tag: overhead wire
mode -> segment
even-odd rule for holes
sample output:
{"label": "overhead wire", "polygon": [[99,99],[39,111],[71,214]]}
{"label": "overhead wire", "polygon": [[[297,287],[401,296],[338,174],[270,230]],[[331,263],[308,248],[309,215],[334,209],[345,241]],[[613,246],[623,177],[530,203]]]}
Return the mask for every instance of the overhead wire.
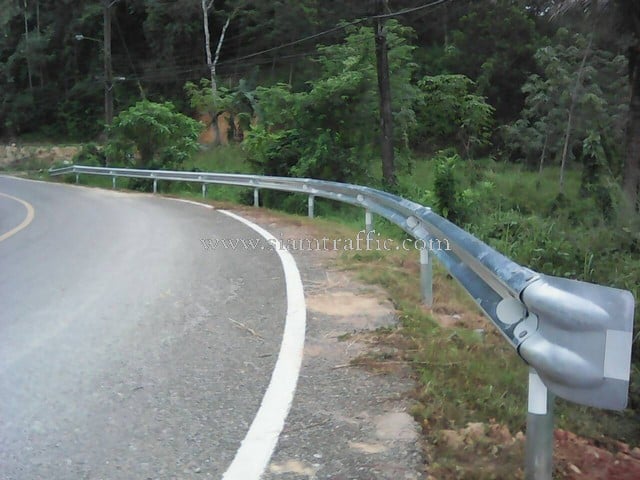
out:
{"label": "overhead wire", "polygon": [[357,25],[366,21],[376,19],[383,19],[395,17],[432,7],[438,6],[445,3],[454,1],[452,0],[434,0],[434,1],[415,7],[404,9],[399,11],[386,14],[373,15],[357,19],[311,35],[273,47],[256,52],[247,55],[223,62],[219,62],[218,65],[235,61],[248,59],[302,43],[342,30],[350,26]]}
{"label": "overhead wire", "polygon": [[[405,8],[396,12],[374,15],[356,19],[308,36],[249,54],[218,62],[222,72],[231,68],[245,70],[272,62],[276,59],[271,58],[259,59],[263,55],[308,42],[345,29],[351,26],[361,24],[369,20],[379,18],[390,18],[425,10],[445,4],[454,0],[436,0],[418,6]],[[177,62],[173,65],[158,66],[154,68],[147,68],[141,74],[136,71],[130,52],[122,35],[122,31],[116,20],[116,26],[119,30],[127,58],[133,71],[133,75],[128,75],[126,81],[177,81],[173,77],[179,76],[189,78],[195,78],[195,74],[204,75],[207,70],[206,65],[202,63],[189,63],[181,64],[180,60],[192,59],[193,55],[182,55],[174,58]],[[302,57],[308,57],[319,52],[315,50],[280,56],[276,60],[280,62]],[[231,42],[240,38],[244,38],[249,34],[238,34],[227,38],[227,43]]]}

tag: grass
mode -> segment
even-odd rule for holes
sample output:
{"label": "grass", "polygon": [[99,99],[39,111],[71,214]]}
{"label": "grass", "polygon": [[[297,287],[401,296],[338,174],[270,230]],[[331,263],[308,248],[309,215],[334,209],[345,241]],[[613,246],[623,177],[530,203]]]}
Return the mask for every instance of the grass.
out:
{"label": "grass", "polygon": [[192,159],[185,163],[185,170],[196,168],[202,171],[213,171],[221,173],[253,173],[246,159],[246,155],[240,146],[236,145],[232,145],[222,148],[212,148],[203,150],[196,154]]}

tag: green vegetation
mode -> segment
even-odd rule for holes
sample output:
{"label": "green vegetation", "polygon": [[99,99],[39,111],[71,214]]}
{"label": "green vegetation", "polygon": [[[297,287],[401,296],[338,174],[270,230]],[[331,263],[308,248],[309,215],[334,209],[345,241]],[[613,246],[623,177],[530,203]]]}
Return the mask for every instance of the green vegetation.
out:
{"label": "green vegetation", "polygon": [[[473,81],[462,75],[440,75],[436,76],[426,76],[417,83],[422,93],[417,114],[422,141],[427,144],[431,142],[441,146],[449,146],[453,139],[458,139],[456,145],[468,158],[482,147],[487,147],[490,143],[493,122],[494,108],[488,104],[483,96],[473,93],[476,89]],[[417,139],[417,147],[422,143]]]}
{"label": "green vegetation", "polygon": [[176,111],[174,105],[169,102],[161,104],[143,100],[117,115],[109,129],[109,140],[105,149],[105,154],[107,161],[110,165],[121,165],[142,168],[178,168],[192,154],[198,150],[197,140],[201,125],[196,121]]}
{"label": "green vegetation", "polygon": [[[347,27],[345,41],[334,45],[318,47],[320,70],[316,79],[309,81],[305,90],[294,92],[289,85],[281,84],[256,90],[260,123],[248,133],[245,145],[250,159],[260,173],[271,175],[287,175],[318,178],[340,181],[362,181],[369,177],[369,159],[375,156],[376,130],[364,127],[379,115],[374,50],[373,29],[369,27]],[[412,35],[412,30],[394,21],[388,23],[390,48],[388,52],[394,92],[397,140],[408,137],[410,129],[415,129],[415,115],[411,107],[417,100],[417,89],[410,83],[415,66],[411,61],[412,48],[407,41]]]}

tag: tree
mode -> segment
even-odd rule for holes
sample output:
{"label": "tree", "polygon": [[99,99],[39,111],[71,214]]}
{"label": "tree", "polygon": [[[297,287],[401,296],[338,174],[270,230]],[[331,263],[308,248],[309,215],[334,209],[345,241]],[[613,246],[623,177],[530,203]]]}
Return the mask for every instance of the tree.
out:
{"label": "tree", "polygon": [[118,115],[114,120],[109,130],[109,142],[106,149],[107,157],[111,162],[118,161],[134,165],[138,168],[169,168],[178,166],[198,149],[198,136],[202,128],[202,124],[176,111],[175,107],[171,102],[155,103],[144,99]]}
{"label": "tree", "polygon": [[418,82],[418,86],[421,91],[420,103],[417,109],[417,122],[420,127],[419,137],[424,143],[429,142],[431,147],[445,147],[458,145],[468,158],[476,148],[488,146],[492,131],[494,108],[488,104],[483,96],[474,93],[475,83],[463,75],[438,75],[436,76],[426,76]]}
{"label": "tree", "polygon": [[479,93],[487,97],[489,102],[496,110],[496,116],[499,121],[510,121],[516,118],[523,105],[524,99],[520,89],[529,75],[535,71],[534,55],[541,43],[534,18],[524,7],[511,0],[498,0],[490,2],[486,1],[481,2],[475,1],[466,5],[466,10],[456,22],[450,36],[450,44],[444,48],[446,73],[461,73],[475,81],[479,89]]}
{"label": "tree", "polygon": [[[211,94],[214,98],[218,95],[217,76],[217,65],[220,57],[220,53],[225,37],[228,28],[232,18],[236,13],[239,7],[229,14],[222,28],[215,52],[215,56],[212,56],[210,36],[211,38],[209,23],[209,14],[214,6],[215,0],[201,0],[201,4],[203,20],[203,27],[205,38],[205,47],[207,62],[210,74],[210,84]],[[218,145],[221,141],[218,120],[223,111],[219,109],[209,111],[212,120],[212,124],[215,134],[215,141]]]}
{"label": "tree", "polygon": [[[595,17],[595,21],[610,24],[608,31],[613,31],[617,37],[621,34],[629,36],[628,59],[628,76],[631,92],[629,106],[627,132],[627,150],[623,179],[623,188],[629,200],[636,210],[640,211],[640,3],[635,0],[559,0],[556,10],[556,14],[561,14],[571,10],[579,9]],[[612,29],[611,22],[615,25]]]}
{"label": "tree", "polygon": [[[212,124],[217,127],[218,118],[225,113],[229,116],[229,141],[243,138],[243,131],[248,129],[255,114],[257,105],[253,90],[249,86],[247,80],[241,79],[236,87],[232,89],[220,86],[213,90],[209,79],[201,79],[200,83],[187,82],[184,87],[192,108],[201,112],[208,112],[212,119]],[[214,128],[216,135],[220,136],[219,128]],[[236,126],[236,117],[238,121],[238,130]],[[218,143],[222,140],[217,138]]]}
{"label": "tree", "polygon": [[626,61],[624,57],[593,46],[591,39],[579,34],[572,35],[562,27],[556,34],[554,45],[539,49],[535,57],[541,74],[532,74],[523,87],[523,92],[526,96],[525,105],[518,120],[504,129],[507,146],[518,156],[524,157],[528,163],[539,162],[541,171],[547,158],[556,158],[561,166],[560,184],[562,189],[564,167],[575,148],[580,149],[583,142],[590,134],[600,132],[604,142],[614,145],[622,143],[624,132],[624,121],[626,114],[626,105],[618,92],[624,90]]}
{"label": "tree", "polygon": [[[262,173],[313,177],[341,181],[353,181],[363,177],[378,145],[379,124],[377,120],[379,111],[373,29],[369,27],[347,27],[347,36],[342,43],[318,47],[320,72],[317,79],[309,82],[305,90],[296,92],[288,85],[282,84],[268,88],[258,88],[256,92],[260,124],[248,135],[247,148]],[[413,48],[408,41],[412,34],[411,30],[394,20],[386,22],[391,87],[394,92],[392,107],[397,145],[408,145],[406,140],[415,128],[415,116],[413,108],[419,94],[411,79],[416,65],[411,61]]]}

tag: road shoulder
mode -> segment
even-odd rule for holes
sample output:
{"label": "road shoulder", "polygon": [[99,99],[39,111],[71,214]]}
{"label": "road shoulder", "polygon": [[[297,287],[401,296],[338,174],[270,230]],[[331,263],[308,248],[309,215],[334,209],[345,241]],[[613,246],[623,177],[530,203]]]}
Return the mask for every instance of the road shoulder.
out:
{"label": "road shoulder", "polygon": [[[306,342],[302,368],[292,408],[267,471],[262,478],[266,480],[322,479],[367,479],[412,480],[423,477],[424,462],[419,437],[419,427],[408,412],[410,404],[409,396],[415,386],[408,369],[400,366],[391,373],[353,365],[353,361],[364,356],[386,355],[371,339],[378,328],[394,327],[397,323],[395,311],[384,290],[360,283],[349,273],[334,268],[335,253],[308,249],[304,251],[292,251],[302,275],[308,311]],[[267,229],[277,237],[285,239],[316,238],[320,232],[264,210],[241,209],[235,212]]]}

